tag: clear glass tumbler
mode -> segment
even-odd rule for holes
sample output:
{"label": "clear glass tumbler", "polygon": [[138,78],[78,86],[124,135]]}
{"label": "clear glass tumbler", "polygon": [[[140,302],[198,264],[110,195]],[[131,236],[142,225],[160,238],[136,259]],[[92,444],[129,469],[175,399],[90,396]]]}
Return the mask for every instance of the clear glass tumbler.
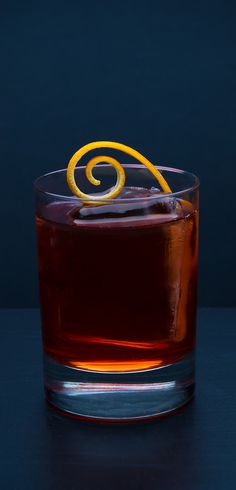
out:
{"label": "clear glass tumbler", "polygon": [[[66,183],[66,169],[44,175],[35,181],[36,199],[36,221],[38,248],[42,330],[44,353],[44,374],[46,397],[51,404],[68,413],[87,418],[117,421],[155,417],[175,410],[189,401],[194,394],[194,361],[196,306],[198,237],[198,201],[199,181],[193,174],[172,168],[157,167],[171,187],[172,194],[163,194],[157,187],[157,182],[147,169],[139,165],[124,165],[126,176],[126,186],[118,198],[100,202],[92,203],[73,196]],[[101,192],[114,185],[114,171],[110,165],[99,165],[93,172],[102,182]],[[78,167],[75,172],[76,179],[87,193],[91,193],[92,186],[86,181],[84,167]]]}

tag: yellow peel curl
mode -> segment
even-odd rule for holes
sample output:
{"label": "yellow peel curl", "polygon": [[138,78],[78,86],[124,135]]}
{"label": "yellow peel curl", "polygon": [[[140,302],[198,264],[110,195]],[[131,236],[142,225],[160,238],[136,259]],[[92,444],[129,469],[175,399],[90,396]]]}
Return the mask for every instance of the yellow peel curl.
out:
{"label": "yellow peel curl", "polygon": [[[67,182],[73,194],[82,199],[88,199],[91,201],[98,201],[98,196],[86,194],[79,189],[75,181],[74,174],[75,168],[80,159],[88,152],[95,149],[104,148],[109,148],[122,151],[127,154],[135,158],[147,168],[148,168],[157,180],[161,187],[164,193],[170,193],[171,190],[168,184],[160,172],[149,160],[136,150],[126,145],[117,142],[103,141],[97,141],[85,145],[75,152],[69,162],[67,170]],[[99,196],[99,200],[111,199],[117,197],[123,189],[125,182],[125,173],[123,168],[119,161],[112,157],[106,156],[97,156],[90,159],[86,167],[86,176],[90,183],[97,186],[100,185],[100,181],[94,177],[92,172],[94,167],[101,162],[109,163],[115,168],[117,175],[117,180],[115,186],[108,192]]]}

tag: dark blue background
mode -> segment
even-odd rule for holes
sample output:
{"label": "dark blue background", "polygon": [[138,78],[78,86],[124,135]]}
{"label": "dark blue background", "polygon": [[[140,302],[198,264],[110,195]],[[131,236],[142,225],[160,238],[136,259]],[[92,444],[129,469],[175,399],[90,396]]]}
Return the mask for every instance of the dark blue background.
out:
{"label": "dark blue background", "polygon": [[191,2],[175,1],[100,1],[58,0],[49,2],[5,2],[1,6],[1,145],[1,189],[0,194],[1,240],[1,285],[0,306],[33,306],[38,305],[35,245],[33,220],[34,210],[32,183],[37,176],[45,172],[66,166],[69,158],[76,149],[87,142],[98,139],[118,140],[139,149],[153,161],[190,170],[201,177],[200,305],[236,305],[235,290],[236,263],[235,259],[236,167],[235,125],[236,119],[235,77],[236,65],[235,55],[236,39],[235,21],[236,3],[228,0]]}

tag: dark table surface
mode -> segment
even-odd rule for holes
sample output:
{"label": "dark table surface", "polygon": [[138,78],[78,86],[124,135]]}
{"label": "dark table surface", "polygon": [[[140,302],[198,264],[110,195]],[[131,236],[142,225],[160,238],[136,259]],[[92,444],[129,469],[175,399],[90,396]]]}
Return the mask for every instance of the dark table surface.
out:
{"label": "dark table surface", "polygon": [[236,488],[236,391],[235,381],[236,359],[236,309],[200,309],[199,314],[197,360],[197,391],[195,400],[178,414],[149,422],[123,425],[100,424],[69,419],[55,413],[43,401],[40,326],[38,310],[0,310],[1,334],[1,439],[1,467],[0,490],[49,490],[53,489],[82,490],[96,489],[100,490],[124,488],[142,490],[167,489],[196,490],[230,490]]}

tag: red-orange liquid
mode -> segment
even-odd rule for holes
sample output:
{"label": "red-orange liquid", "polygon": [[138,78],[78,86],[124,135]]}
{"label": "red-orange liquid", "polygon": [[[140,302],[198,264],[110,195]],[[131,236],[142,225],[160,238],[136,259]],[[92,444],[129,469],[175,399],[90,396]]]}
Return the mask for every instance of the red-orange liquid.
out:
{"label": "red-orange liquid", "polygon": [[126,217],[114,218],[112,208],[104,208],[102,217],[97,221],[90,217],[80,220],[80,211],[72,204],[55,203],[45,206],[40,216],[36,218],[38,242],[41,306],[44,349],[48,356],[63,364],[84,369],[102,371],[131,371],[157,367],[171,363],[185,355],[194,348],[195,334],[197,254],[197,213],[188,202],[179,200],[174,211],[162,205],[155,205],[147,216],[135,216],[135,211],[127,212]]}

